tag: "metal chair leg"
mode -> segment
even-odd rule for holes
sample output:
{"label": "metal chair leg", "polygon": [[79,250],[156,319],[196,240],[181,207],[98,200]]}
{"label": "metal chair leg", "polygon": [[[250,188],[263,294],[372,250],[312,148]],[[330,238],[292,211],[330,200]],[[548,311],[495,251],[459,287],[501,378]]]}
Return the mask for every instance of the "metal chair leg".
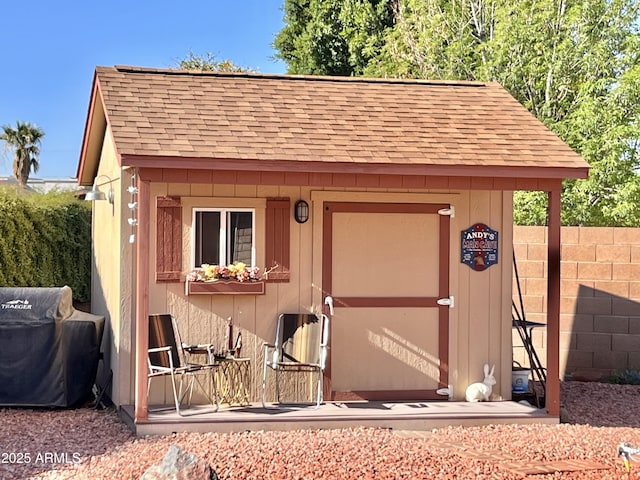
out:
{"label": "metal chair leg", "polygon": [[275,375],[276,391],[276,399],[278,404],[280,404],[280,393],[279,374],[277,367],[274,371]]}
{"label": "metal chair leg", "polygon": [[317,373],[318,378],[317,391],[317,397],[316,408],[319,408],[321,404],[323,399],[322,382],[322,373],[319,369]]}
{"label": "metal chair leg", "polygon": [[261,399],[263,408],[266,408],[266,387],[268,366],[266,360],[265,360],[263,364],[263,368],[262,389],[262,395]]}

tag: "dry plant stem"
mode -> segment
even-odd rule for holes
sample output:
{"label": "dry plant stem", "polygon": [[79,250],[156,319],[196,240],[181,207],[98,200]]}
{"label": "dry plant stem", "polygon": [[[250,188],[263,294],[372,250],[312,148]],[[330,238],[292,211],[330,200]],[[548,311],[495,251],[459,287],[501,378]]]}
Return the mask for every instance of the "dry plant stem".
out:
{"label": "dry plant stem", "polygon": [[[341,479],[467,479],[522,480],[522,476],[505,469],[498,460],[475,460],[437,443],[448,442],[476,451],[494,451],[525,461],[549,462],[554,460],[587,459],[608,465],[607,470],[588,470],[531,476],[532,480],[640,478],[640,463],[632,463],[631,473],[626,473],[621,459],[616,457],[616,447],[623,441],[640,447],[640,387],[576,382],[568,382],[561,385],[562,403],[572,423],[548,426],[534,425],[507,425],[466,428],[454,427],[435,430],[416,438],[405,438],[389,430],[364,428],[316,431],[272,432],[257,431],[234,434],[178,434],[137,439],[119,422],[113,411],[95,411],[91,409],[58,410],[0,409],[0,453],[30,453],[31,463],[0,463],[0,479],[136,479],[150,466],[159,462],[171,444],[175,444],[208,461],[222,479]],[[36,454],[58,454],[55,463],[35,463]],[[66,453],[69,463],[60,463]]]}

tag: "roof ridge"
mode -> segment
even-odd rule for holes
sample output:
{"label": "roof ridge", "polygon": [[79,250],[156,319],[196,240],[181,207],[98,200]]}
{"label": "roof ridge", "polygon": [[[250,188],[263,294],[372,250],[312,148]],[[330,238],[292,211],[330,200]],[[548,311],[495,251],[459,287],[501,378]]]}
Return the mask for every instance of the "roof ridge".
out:
{"label": "roof ridge", "polygon": [[249,72],[232,72],[210,71],[175,69],[119,65],[113,66],[118,72],[127,73],[146,73],[181,76],[199,76],[256,78],[287,80],[324,81],[339,82],[405,84],[413,84],[447,86],[476,87],[484,87],[493,82],[470,81],[460,80],[439,80],[404,78],[387,78],[316,75],[284,74]]}

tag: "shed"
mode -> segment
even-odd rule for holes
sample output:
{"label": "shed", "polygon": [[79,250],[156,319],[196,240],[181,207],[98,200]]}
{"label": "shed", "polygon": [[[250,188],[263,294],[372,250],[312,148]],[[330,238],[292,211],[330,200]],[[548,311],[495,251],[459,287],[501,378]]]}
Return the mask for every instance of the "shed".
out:
{"label": "shed", "polygon": [[[495,399],[511,399],[512,193],[517,190],[545,191],[549,197],[547,413],[559,418],[560,192],[564,178],[587,178],[589,165],[496,83],[201,72],[118,66],[96,68],[78,170],[79,185],[96,187],[111,194],[110,201],[94,203],[92,311],[107,317],[108,362],[114,374],[111,396],[116,406],[133,405],[135,422],[147,421],[146,355],[149,313],[173,313],[190,342],[222,341],[229,316],[243,339],[243,354],[252,359],[251,399],[258,400],[262,343],[272,341],[279,312],[320,312],[328,295],[334,299],[329,366],[324,380],[325,400],[442,400],[463,400],[466,385],[482,379],[482,364],[496,364]],[[192,289],[185,275],[205,258],[206,241],[215,238],[221,264],[237,259],[272,271],[259,289],[233,288],[227,293]],[[464,241],[477,235],[496,235],[488,248]],[[308,221],[298,222],[294,206],[301,200],[308,206]],[[220,222],[232,222],[245,240],[232,239]],[[152,390],[150,396],[161,398],[165,393]]]}

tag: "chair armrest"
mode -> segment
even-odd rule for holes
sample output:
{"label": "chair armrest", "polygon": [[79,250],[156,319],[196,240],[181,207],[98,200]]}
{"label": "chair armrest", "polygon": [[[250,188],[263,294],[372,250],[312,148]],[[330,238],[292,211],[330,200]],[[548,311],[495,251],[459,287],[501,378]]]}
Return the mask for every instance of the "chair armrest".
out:
{"label": "chair armrest", "polygon": [[[169,368],[174,371],[173,359],[171,354],[172,346],[163,346],[165,347],[149,348],[147,353],[161,353],[163,352],[167,355],[170,367]],[[160,367],[151,363],[151,359],[148,357],[148,365],[150,369],[156,369]]]}
{"label": "chair armrest", "polygon": [[[207,353],[211,353],[214,349],[214,345],[212,344],[190,344],[192,345],[183,344],[182,346],[183,350],[189,353],[200,353],[205,350]],[[201,351],[201,352],[198,352],[198,350]]]}
{"label": "chair armrest", "polygon": [[[208,363],[211,365],[215,363],[215,346],[212,344],[197,344],[189,345],[182,343],[182,350],[190,355],[207,355]],[[187,357],[185,354],[185,362]]]}
{"label": "chair armrest", "polygon": [[208,343],[210,344],[184,344],[183,342],[183,348],[188,349],[206,349],[211,348],[215,345]]}
{"label": "chair armrest", "polygon": [[[274,365],[278,363],[278,357],[276,348],[275,344],[263,343],[264,355],[264,361],[265,369],[267,365]],[[271,349],[272,353],[270,355],[269,353]]]}
{"label": "chair armrest", "polygon": [[265,359],[267,358],[270,350],[276,351],[276,346],[272,344],[264,343],[263,344],[263,348]]}
{"label": "chair armrest", "polygon": [[164,346],[166,347],[162,347],[152,348],[148,349],[148,353],[163,352],[168,352],[171,350],[171,346]]}

